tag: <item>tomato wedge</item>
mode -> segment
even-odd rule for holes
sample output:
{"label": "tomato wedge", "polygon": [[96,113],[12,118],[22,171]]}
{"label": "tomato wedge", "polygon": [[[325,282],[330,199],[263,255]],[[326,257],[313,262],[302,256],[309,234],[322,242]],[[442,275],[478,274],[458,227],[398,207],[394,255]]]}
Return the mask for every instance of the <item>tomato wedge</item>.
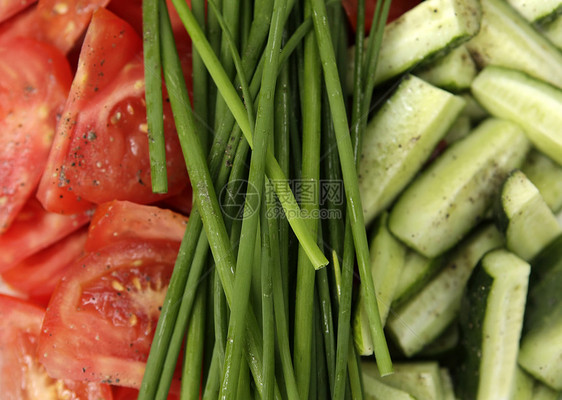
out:
{"label": "tomato wedge", "polygon": [[0,3],[0,22],[4,21],[33,4],[37,0],[2,0]]}
{"label": "tomato wedge", "polygon": [[0,43],[0,234],[6,231],[29,197],[34,193],[44,168],[54,136],[56,123],[66,101],[72,79],[71,71],[65,56],[52,46],[29,39],[19,39]]}
{"label": "tomato wedge", "polygon": [[136,388],[140,387],[152,339],[180,243],[129,240],[120,242],[91,253],[78,260],[55,289],[45,316],[38,346],[40,359],[50,376],[109,383]]}
{"label": "tomato wedge", "polygon": [[53,291],[58,282],[72,263],[84,253],[84,247],[87,237],[87,228],[85,227],[71,234],[47,248],[27,258],[17,265],[2,274],[4,281],[19,292],[27,295],[28,299],[43,306],[47,305]]}
{"label": "tomato wedge", "polygon": [[[421,0],[392,0],[391,6],[389,11],[388,22],[390,22],[397,18],[401,15],[421,2]],[[356,29],[357,21],[357,0],[342,0],[342,4],[347,14],[349,21],[354,31]],[[365,31],[368,32],[371,27],[374,12],[376,5],[376,0],[365,0]]]}
{"label": "tomato wedge", "polygon": [[87,251],[94,251],[116,242],[133,238],[151,241],[162,241],[181,242],[187,223],[188,218],[171,211],[152,206],[141,205],[125,201],[112,201],[101,205],[97,208],[90,225],[88,239],[85,247]]}
{"label": "tomato wedge", "polygon": [[90,217],[89,213],[80,213],[73,215],[62,215],[54,213],[46,212],[36,198],[31,198],[17,216],[15,221],[7,232],[0,236],[0,273],[13,267],[35,253],[48,247],[83,226],[89,221]]}
{"label": "tomato wedge", "polygon": [[14,298],[0,294],[0,320],[2,324],[0,331],[0,384],[3,399],[38,399],[47,400],[70,399],[83,399],[112,400],[111,388],[107,385],[94,383],[78,382],[67,379],[54,379],[48,376],[43,366],[37,360],[37,342],[45,310],[36,306]]}
{"label": "tomato wedge", "polygon": [[95,10],[106,5],[110,0],[40,0],[36,6],[31,7],[0,26],[0,40],[21,37],[33,38],[37,40],[51,44],[64,53],[68,53],[82,36]]}
{"label": "tomato wedge", "polygon": [[132,201],[145,204],[179,193],[188,183],[187,173],[169,105],[165,105],[164,115],[169,194],[165,195],[154,194],[151,189],[145,102],[144,97],[144,74],[141,39],[130,25],[107,10],[100,9],[95,12],[84,42],[75,79],[60,123],[44,174],[40,183],[37,195],[46,209],[56,212],[65,213],[81,211],[91,207],[92,203],[98,204],[115,199]]}

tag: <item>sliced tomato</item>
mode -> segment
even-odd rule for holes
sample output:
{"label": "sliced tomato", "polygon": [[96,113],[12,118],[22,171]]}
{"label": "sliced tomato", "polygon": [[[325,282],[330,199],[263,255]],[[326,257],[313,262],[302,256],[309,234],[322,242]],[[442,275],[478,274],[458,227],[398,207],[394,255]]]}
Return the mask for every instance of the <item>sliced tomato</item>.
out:
{"label": "sliced tomato", "polygon": [[35,198],[31,198],[17,216],[16,219],[9,230],[0,236],[0,273],[5,271],[13,267],[21,262],[28,257],[48,247],[86,224],[90,218],[90,213],[86,212],[72,215],[62,215],[54,213],[46,212]]}
{"label": "sliced tomato", "polygon": [[140,387],[152,339],[178,250],[178,245],[167,242],[146,242],[137,240],[120,242],[88,254],[77,262],[55,289],[45,316],[38,347],[40,359],[50,376],[109,383],[136,388]]}
{"label": "sliced tomato", "polygon": [[187,222],[187,217],[168,210],[152,206],[142,205],[125,201],[112,201],[101,205],[97,208],[90,225],[88,239],[86,243],[86,251],[93,251],[119,241],[135,238],[152,241],[169,241],[179,243],[183,237]]}
{"label": "sliced tomato", "polygon": [[55,132],[56,123],[63,110],[70,87],[72,76],[68,62],[62,53],[52,46],[29,39],[18,39],[8,42],[0,42],[0,227],[0,234],[8,229],[10,225],[29,197],[34,193],[46,163]]}
{"label": "sliced tomato", "polygon": [[[422,1],[420,0],[392,0],[391,6],[389,11],[388,22],[391,22],[407,11],[414,7]],[[342,4],[346,12],[349,21],[354,31],[356,29],[357,21],[357,0],[342,0]],[[367,33],[369,31],[372,23],[373,14],[376,6],[376,0],[365,0],[365,29]]]}
{"label": "sliced tomato", "polygon": [[36,6],[28,8],[25,12],[19,14],[5,23],[0,28],[0,40],[19,37],[27,37],[51,44],[66,54],[82,36],[90,21],[93,12],[97,9],[106,5],[110,0],[40,0]]}
{"label": "sliced tomato", "polygon": [[37,1],[38,0],[2,0],[0,3],[0,23],[8,19],[19,12],[23,10]]}
{"label": "sliced tomato", "polygon": [[29,300],[41,305],[46,306],[50,298],[55,287],[68,268],[84,253],[84,247],[87,237],[87,228],[85,227],[71,234],[47,248],[27,258],[17,265],[2,274],[2,278],[14,289],[27,295]]}
{"label": "sliced tomato", "polygon": [[43,309],[24,301],[0,294],[0,320],[2,324],[0,331],[0,384],[3,399],[38,399],[47,400],[70,399],[74,400],[81,399],[112,400],[112,393],[109,385],[87,382],[78,382],[67,379],[54,379],[48,376],[43,366],[37,360],[37,342],[44,314]]}
{"label": "sliced tomato", "polygon": [[40,183],[37,195],[47,210],[64,213],[80,211],[90,207],[92,203],[98,204],[115,199],[133,201],[139,203],[149,203],[179,193],[187,184],[188,180],[183,157],[177,136],[170,107],[165,105],[164,115],[169,194],[165,195],[154,194],[151,189],[145,102],[144,97],[144,74],[141,39],[130,25],[107,10],[100,9],[95,12],[84,42],[76,75],[55,139],[44,174]]}

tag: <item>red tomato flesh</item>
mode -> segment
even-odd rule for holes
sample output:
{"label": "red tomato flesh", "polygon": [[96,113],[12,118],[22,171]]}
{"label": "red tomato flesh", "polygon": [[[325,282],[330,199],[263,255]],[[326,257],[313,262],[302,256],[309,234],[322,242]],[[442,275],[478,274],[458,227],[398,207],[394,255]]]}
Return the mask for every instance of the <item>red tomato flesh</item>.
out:
{"label": "red tomato flesh", "polygon": [[71,71],[65,56],[52,46],[29,39],[18,39],[7,42],[0,42],[0,233],[5,232],[27,200],[34,192],[44,169],[55,132],[56,122],[64,107],[72,79]]}
{"label": "red tomato flesh", "polygon": [[57,129],[57,133],[37,195],[47,210],[61,213],[76,212],[89,208],[93,202],[97,204],[115,199],[132,201],[145,204],[179,193],[187,185],[188,179],[184,161],[177,137],[170,107],[166,103],[164,114],[169,193],[165,195],[154,194],[151,189],[146,112],[144,97],[144,74],[141,39],[129,24],[104,9],[99,9],[94,15],[86,35],[77,70],[68,101]]}
{"label": "red tomato flesh", "polygon": [[2,0],[0,3],[0,22],[4,21],[33,4],[37,0]]}
{"label": "red tomato flesh", "polygon": [[41,361],[50,376],[109,383],[138,388],[141,383],[150,347],[178,250],[179,244],[136,241],[123,241],[89,254],[78,260],[69,272],[60,282],[53,294],[44,321],[38,347]]}
{"label": "red tomato flesh", "polygon": [[49,300],[55,287],[70,265],[83,254],[87,235],[87,228],[85,227],[80,230],[71,234],[49,247],[27,258],[17,265],[1,275],[4,281],[19,292],[27,295],[28,299],[43,306],[47,306]]}
{"label": "red tomato flesh", "polygon": [[97,208],[90,225],[88,239],[85,247],[87,251],[94,251],[116,242],[133,238],[151,241],[168,241],[179,243],[183,238],[188,218],[171,211],[152,206],[141,205],[125,201],[112,201],[101,205]]}
{"label": "red tomato flesh", "polygon": [[0,40],[22,37],[32,38],[53,45],[66,54],[82,36],[95,10],[106,5],[110,0],[40,0],[37,5],[29,8],[3,24],[0,28]]}
{"label": "red tomato flesh", "polygon": [[16,219],[9,230],[0,236],[0,273],[13,267],[35,253],[48,247],[83,226],[89,221],[90,217],[88,213],[81,213],[73,215],[63,215],[47,212],[43,209],[41,205],[35,198],[31,198],[17,216]]}
{"label": "red tomato flesh", "polygon": [[67,399],[72,400],[84,399],[111,400],[112,396],[111,388],[107,385],[90,382],[79,382],[66,379],[54,379],[47,375],[44,367],[37,360],[37,342],[44,314],[44,310],[36,306],[14,298],[0,294],[0,319],[2,326],[0,330],[0,384],[3,399],[13,399],[32,400],[36,399],[49,400]]}

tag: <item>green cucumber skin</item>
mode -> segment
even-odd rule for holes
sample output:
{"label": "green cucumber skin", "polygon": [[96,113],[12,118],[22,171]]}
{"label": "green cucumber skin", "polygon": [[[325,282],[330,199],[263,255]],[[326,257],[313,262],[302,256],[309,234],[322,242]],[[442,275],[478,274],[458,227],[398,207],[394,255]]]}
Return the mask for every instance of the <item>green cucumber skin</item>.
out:
{"label": "green cucumber skin", "polygon": [[459,367],[458,375],[463,377],[459,380],[458,391],[461,399],[472,400],[477,398],[478,389],[480,377],[480,363],[482,351],[483,333],[483,325],[486,312],[487,299],[492,287],[494,279],[481,268],[477,267],[477,269],[469,281],[461,304],[460,323],[463,334],[462,335],[461,343],[463,350],[463,364]]}
{"label": "green cucumber skin", "polygon": [[520,127],[508,121],[496,119],[488,119],[483,122],[466,137],[453,144],[410,184],[398,199],[391,212],[389,225],[391,232],[408,245],[428,258],[436,257],[454,246],[474,227],[485,217],[501,183],[513,168],[519,167],[529,149],[529,143]]}
{"label": "green cucumber skin", "polygon": [[508,0],[508,3],[520,14],[527,20],[531,22],[539,22],[553,19],[558,15],[562,14],[562,2],[559,0],[540,0],[536,1],[522,0]]}
{"label": "green cucumber skin", "polygon": [[461,308],[460,321],[462,335],[461,344],[463,351],[463,361],[459,369],[459,394],[461,399],[472,400],[489,400],[510,399],[516,377],[518,346],[522,328],[530,266],[527,262],[507,250],[498,249],[489,252],[481,259],[467,285]]}
{"label": "green cucumber skin", "polygon": [[527,21],[503,0],[482,0],[482,16],[480,32],[466,44],[479,68],[483,68],[489,65],[503,66],[520,70],[530,75],[562,88],[562,54],[559,49],[543,36]]}

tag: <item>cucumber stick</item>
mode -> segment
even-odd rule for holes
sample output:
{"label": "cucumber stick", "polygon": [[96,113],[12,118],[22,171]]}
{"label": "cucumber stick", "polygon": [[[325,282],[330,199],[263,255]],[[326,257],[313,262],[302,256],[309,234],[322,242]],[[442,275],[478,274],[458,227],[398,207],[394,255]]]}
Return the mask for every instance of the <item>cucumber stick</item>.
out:
{"label": "cucumber stick", "polygon": [[[562,135],[560,135],[560,126],[562,126],[562,90],[539,80],[530,77],[522,72],[506,68],[492,66],[484,69],[474,80],[472,86],[472,92],[477,100],[494,116],[511,120],[519,124],[525,131],[529,138],[538,149],[562,165]],[[558,69],[562,71],[562,63],[558,65]]]}
{"label": "cucumber stick", "polygon": [[534,22],[546,19],[550,19],[559,14],[562,13],[562,0],[507,0],[510,5],[520,14],[526,19],[531,22]]}
{"label": "cucumber stick", "polygon": [[528,374],[521,368],[517,365],[516,369],[513,386],[512,393],[510,400],[533,400],[533,393],[534,385],[535,381],[533,377]]}
{"label": "cucumber stick", "polygon": [[392,306],[395,308],[404,303],[410,298],[420,291],[425,285],[437,272],[443,265],[443,257],[438,257],[431,259],[425,257],[411,249],[405,255],[404,264],[398,284],[395,291]]}
{"label": "cucumber stick", "polygon": [[521,344],[519,363],[526,371],[547,385],[556,390],[562,390],[562,331],[562,299],[560,295],[560,289],[562,282],[562,236],[559,236],[536,257],[532,260],[533,272],[528,298],[528,304],[525,317],[525,329]]}
{"label": "cucumber stick", "polygon": [[380,211],[386,208],[403,189],[427,160],[440,139],[444,136],[463,108],[465,103],[463,99],[431,85],[416,77],[408,75],[401,83],[397,90],[369,123],[363,138],[363,143],[359,166],[359,185],[366,224],[372,221]]}
{"label": "cucumber stick", "polygon": [[562,50],[562,15],[560,15],[553,20],[542,24],[541,24],[539,28],[542,34],[548,38],[555,46]]}
{"label": "cucumber stick", "polygon": [[453,92],[459,92],[468,89],[472,81],[475,77],[477,73],[476,66],[468,50],[463,44],[451,50],[448,54],[437,59],[426,66],[416,71],[415,74],[426,81],[440,88]]}
{"label": "cucumber stick", "polygon": [[[387,385],[408,393],[418,400],[443,400],[442,372],[437,362],[394,363],[394,373],[381,378],[375,363],[363,361],[362,364],[363,378],[377,379],[381,382]],[[394,398],[387,397],[385,400]]]}
{"label": "cucumber stick", "polygon": [[528,155],[528,156],[521,168],[522,171],[538,189],[542,197],[552,211],[556,213],[562,209],[562,167],[553,161],[548,157],[534,148]]}
{"label": "cucumber stick", "polygon": [[[384,326],[397,285],[402,274],[406,249],[406,247],[393,236],[388,230],[387,226],[388,214],[384,212],[378,220],[376,225],[370,247],[371,270],[376,292],[380,316],[383,326]],[[370,334],[368,317],[364,308],[363,292],[360,286],[353,322],[354,336],[356,349],[360,355],[369,355],[373,354],[373,346]]]}
{"label": "cucumber stick", "polygon": [[389,225],[391,232],[408,245],[429,258],[438,256],[458,243],[485,215],[494,198],[501,183],[512,169],[520,166],[529,148],[529,143],[519,125],[504,120],[489,119],[483,122],[466,137],[456,142],[431,164],[401,195],[391,211]]}
{"label": "cucumber stick", "polygon": [[466,355],[459,372],[459,392],[461,399],[472,400],[509,400],[515,383],[518,351],[524,315],[530,269],[530,265],[520,258],[504,249],[498,249],[488,253],[483,257],[468,284],[460,316],[461,327],[463,334],[462,345]]}
{"label": "cucumber stick", "polygon": [[505,232],[507,248],[519,256],[528,261],[536,255],[562,232],[561,228],[555,216],[541,196],[539,191],[525,175],[521,170],[516,170],[511,173],[503,184],[497,205],[496,215],[501,229]]}
{"label": "cucumber stick", "polygon": [[[376,85],[399,75],[415,67],[431,61],[447,53],[452,49],[467,41],[475,35],[480,28],[481,11],[480,0],[426,0],[411,9],[392,22],[386,25],[380,51],[378,65],[375,77]],[[352,47],[349,51],[349,56],[351,61],[348,65],[348,77],[353,77],[354,51]],[[352,87],[351,83],[347,82],[348,87]]]}
{"label": "cucumber stick", "polygon": [[365,400],[417,400],[414,396],[402,390],[395,388],[384,383],[380,380],[373,377],[369,375],[363,375],[363,382],[364,396]]}
{"label": "cucumber stick", "polygon": [[468,238],[453,252],[447,258],[444,268],[439,271],[420,292],[399,307],[392,310],[387,322],[387,328],[389,335],[406,356],[411,356],[417,353],[440,336],[458,316],[463,291],[472,271],[484,253],[503,244],[503,237],[494,225],[490,224],[480,228]]}
{"label": "cucumber stick", "polygon": [[494,65],[508,67],[520,70],[562,88],[562,52],[542,35],[526,20],[519,14],[504,0],[482,0],[482,13],[481,28],[478,34],[466,44],[478,66],[482,68],[488,65]]}

